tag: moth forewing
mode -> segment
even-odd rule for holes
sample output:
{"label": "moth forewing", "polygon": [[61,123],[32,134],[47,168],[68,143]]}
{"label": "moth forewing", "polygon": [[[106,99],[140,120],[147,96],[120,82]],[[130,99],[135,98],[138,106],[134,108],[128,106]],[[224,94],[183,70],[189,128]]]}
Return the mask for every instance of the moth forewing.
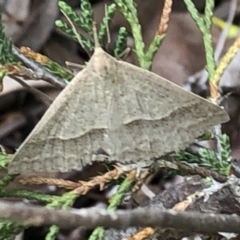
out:
{"label": "moth forewing", "polygon": [[[153,73],[127,63],[115,60],[100,48],[96,48],[94,54],[84,70],[80,72],[58,96],[31,133],[16,152],[9,167],[9,173],[37,173],[63,171],[63,172],[90,164],[94,161],[99,161],[104,159],[108,161],[117,161],[123,164],[141,161],[148,161],[153,158],[158,157],[170,152],[185,148],[206,130],[215,125],[229,120],[227,113],[220,107],[198,96],[188,92],[167,80]],[[104,157],[98,150],[103,149],[108,156]]]}

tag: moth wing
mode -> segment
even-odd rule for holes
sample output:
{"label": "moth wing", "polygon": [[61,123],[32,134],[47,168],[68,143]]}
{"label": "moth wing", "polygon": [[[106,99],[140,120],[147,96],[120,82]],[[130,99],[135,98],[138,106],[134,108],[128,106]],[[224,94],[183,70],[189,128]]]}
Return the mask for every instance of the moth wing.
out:
{"label": "moth wing", "polygon": [[75,77],[72,81],[62,92],[42,118],[33,131],[17,151],[9,168],[10,173],[21,173],[66,171],[83,166],[99,158],[98,154],[94,155],[101,145],[109,155],[108,161],[116,160],[123,163],[135,162],[161,156],[169,152],[176,151],[185,147],[189,144],[205,130],[217,124],[228,121],[229,117],[224,110],[206,100],[184,90],[171,82],[152,73],[129,64],[117,61],[97,48],[87,67]]}
{"label": "moth wing", "polygon": [[108,129],[108,134],[118,145],[114,147],[119,151],[112,154],[112,160],[117,158],[121,163],[136,162],[143,160],[147,161],[152,158],[161,156],[167,153],[185,148],[206,130],[213,126],[229,120],[228,114],[220,107],[207,100],[185,90],[173,83],[155,74],[124,62],[118,62],[117,71],[115,82],[121,81],[117,93],[112,101],[118,106],[121,113],[121,118],[122,124],[115,130]]}
{"label": "moth wing", "polygon": [[16,152],[8,169],[9,173],[34,173],[49,172],[66,171],[90,164],[93,158],[93,154],[98,148],[107,126],[106,103],[106,97],[104,87],[104,80],[107,74],[105,70],[105,65],[108,65],[108,58],[106,58],[103,51],[99,49],[89,62],[86,68],[79,73],[59,95],[30,134]]}

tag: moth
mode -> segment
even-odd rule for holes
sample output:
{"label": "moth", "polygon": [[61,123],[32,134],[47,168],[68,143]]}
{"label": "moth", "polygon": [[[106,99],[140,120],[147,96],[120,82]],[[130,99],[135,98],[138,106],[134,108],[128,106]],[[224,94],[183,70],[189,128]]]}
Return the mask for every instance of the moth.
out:
{"label": "moth", "polygon": [[115,161],[122,164],[146,162],[170,152],[177,151],[186,147],[206,130],[213,126],[230,120],[228,114],[220,107],[192,93],[188,92],[171,82],[151,72],[125,62],[118,61],[103,51],[100,47],[96,47],[93,55],[85,68],[79,72],[64,90],[58,96],[31,133],[17,150],[10,165],[8,170],[10,174],[21,173],[34,173],[62,171],[63,172],[82,167],[95,161]]}

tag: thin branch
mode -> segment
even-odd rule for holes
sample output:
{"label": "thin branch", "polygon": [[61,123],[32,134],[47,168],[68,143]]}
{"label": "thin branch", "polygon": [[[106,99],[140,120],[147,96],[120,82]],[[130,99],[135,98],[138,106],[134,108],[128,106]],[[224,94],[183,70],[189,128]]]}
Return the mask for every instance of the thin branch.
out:
{"label": "thin branch", "polygon": [[36,78],[41,79],[48,82],[56,87],[65,88],[68,83],[68,81],[63,79],[61,79],[55,76],[46,69],[40,64],[31,59],[30,59],[25,56],[21,52],[16,46],[12,45],[12,51],[15,56],[20,60],[23,65],[33,70],[34,72],[37,76]]}
{"label": "thin branch", "polygon": [[186,172],[190,175],[199,175],[204,178],[209,177],[211,177],[217,181],[221,182],[225,182],[227,181],[227,177],[222,175],[217,172],[206,168],[207,167],[202,167],[195,164],[188,163],[187,161],[180,161],[174,157],[169,155],[162,158],[156,159],[154,167],[157,169],[161,168],[176,169],[181,170]]}
{"label": "thin branch", "polygon": [[24,87],[30,92],[34,94],[37,98],[43,102],[48,106],[52,104],[53,100],[50,99],[47,95],[35,88],[28,84],[24,81],[18,77],[14,76],[11,76],[11,78],[12,78]]}
{"label": "thin branch", "polygon": [[141,208],[130,210],[121,210],[114,212],[110,212],[106,210],[94,208],[82,209],[78,210],[77,214],[71,211],[47,209],[42,207],[29,207],[22,204],[12,204],[5,202],[0,203],[1,220],[8,220],[30,226],[55,225],[63,229],[73,229],[82,226],[89,228],[100,226],[119,229],[125,229],[131,226],[173,228],[182,230],[182,231],[199,233],[210,234],[222,232],[240,233],[240,216],[219,214],[207,214],[199,212],[179,212],[171,210],[162,210],[154,208],[146,210],[147,209]]}
{"label": "thin branch", "polygon": [[224,176],[215,171],[207,169],[208,168],[197,166],[192,166],[186,162],[182,162],[173,159],[173,163],[174,165],[175,163],[179,170],[183,170],[187,172],[190,175],[195,175],[197,174],[204,178],[209,177],[211,177],[216,180],[220,182],[225,182],[227,181],[227,177]]}
{"label": "thin branch", "polygon": [[79,195],[84,195],[89,191],[95,187],[99,185],[101,190],[103,189],[104,185],[114,179],[118,179],[124,172],[120,167],[115,167],[112,171],[108,171],[108,172],[102,175],[99,175],[95,177],[89,181],[81,181],[75,182],[68,180],[52,178],[48,178],[39,176],[19,176],[18,181],[22,184],[37,185],[41,185],[45,184],[49,185],[53,185],[57,187],[62,188],[69,190],[75,189],[73,191],[73,192]]}

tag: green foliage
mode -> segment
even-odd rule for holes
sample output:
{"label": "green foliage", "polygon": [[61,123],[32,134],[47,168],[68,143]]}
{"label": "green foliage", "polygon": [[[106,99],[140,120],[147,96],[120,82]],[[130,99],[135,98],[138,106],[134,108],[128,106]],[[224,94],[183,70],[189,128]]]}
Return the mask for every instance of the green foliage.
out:
{"label": "green foliage", "polygon": [[201,165],[201,162],[199,157],[188,152],[183,150],[182,150],[178,152],[174,155],[179,161],[183,161],[189,163],[195,163],[199,165]]}
{"label": "green foliage", "polygon": [[[20,66],[21,64],[18,60],[18,58],[13,54],[12,49],[12,45],[11,41],[9,41],[5,35],[4,31],[4,28],[1,21],[0,22],[0,86],[5,75],[7,75],[7,71],[4,65],[16,65]],[[50,60],[44,66],[51,72],[57,76],[67,80],[71,80],[73,77],[73,75],[63,67],[56,63]],[[3,163],[0,155],[0,168],[2,163],[4,165],[4,161]],[[0,16],[1,18],[1,13]]]}
{"label": "green foliage", "polygon": [[106,42],[107,32],[108,34],[110,23],[111,25],[111,21],[114,15],[116,10],[116,5],[114,4],[112,4],[107,6],[105,12],[105,16],[103,18],[99,28],[98,39],[101,46],[105,46],[104,45]]}
{"label": "green foliage", "polygon": [[[130,24],[135,44],[135,52],[138,58],[139,63],[142,68],[146,69],[150,69],[152,65],[153,59],[165,35],[156,35],[150,44],[149,48],[145,51],[145,45],[142,37],[141,26],[139,23],[136,5],[133,0],[114,0],[120,9],[124,16]],[[86,51],[92,51],[94,48],[94,41],[90,40],[93,36],[93,12],[90,5],[87,0],[84,0],[81,5],[82,15],[83,16],[79,16],[74,12],[72,8],[63,1],[59,1],[59,6],[62,12],[71,22],[90,35],[90,39],[87,39],[81,32],[75,31],[75,27],[69,25],[60,20],[56,20],[56,24],[60,29],[71,37],[76,41],[80,42]],[[112,4],[106,7],[105,16],[100,24],[100,28],[98,34],[99,43],[103,48],[106,43],[106,38],[110,24],[116,10],[116,4]],[[126,46],[126,41],[127,33],[124,28],[120,28],[119,34],[117,39],[116,47],[114,51],[114,57],[118,56],[124,51],[123,46]]]}
{"label": "green foliage", "polygon": [[[89,1],[87,0],[81,0],[80,9],[81,7],[82,16],[78,19],[81,21],[77,22],[76,21],[77,26],[81,27],[84,31],[88,32],[88,33],[92,38],[93,36],[93,13],[91,5]],[[73,21],[74,21],[74,19],[70,19]]]}
{"label": "green foliage", "polygon": [[46,203],[51,203],[59,200],[59,196],[54,196],[41,193],[36,191],[36,192],[26,190],[8,189],[1,189],[0,193],[0,197],[4,197],[19,198],[25,198],[29,200],[35,200],[39,202]]}
{"label": "green foliage", "polygon": [[200,157],[196,156],[185,151],[181,151],[177,153],[176,154],[175,156],[178,160],[183,161],[190,163],[195,163],[202,167],[219,172],[221,174],[227,176],[229,175],[230,167],[231,167],[230,163],[231,153],[229,140],[228,135],[224,134],[220,136],[218,140],[220,145],[219,154],[212,150],[211,149],[201,148],[199,152]]}
{"label": "green foliage", "polygon": [[[133,185],[134,181],[134,179],[130,179],[126,178],[122,183],[118,189],[117,193],[112,197],[110,204],[108,207],[109,212],[110,211],[112,211],[116,210],[119,205],[120,205],[125,194],[126,193],[130,190]],[[89,236],[89,240],[102,240],[104,236],[104,228],[102,227],[97,227],[92,233],[90,237]]]}
{"label": "green foliage", "polygon": [[221,174],[228,176],[229,174],[230,169],[231,165],[230,166],[231,153],[229,139],[227,135],[226,134],[220,135],[218,139],[220,148],[219,151],[220,151],[218,155],[217,153],[207,149],[201,149],[199,153],[201,156],[202,167],[203,166],[209,168],[218,172]]}
{"label": "green foliage", "polygon": [[226,134],[224,134],[219,137],[219,142],[221,150],[220,151],[220,157],[222,163],[223,161],[223,165],[224,164],[230,161],[231,155],[231,148],[229,138]]}
{"label": "green foliage", "polygon": [[0,180],[0,191],[3,189],[11,182],[15,179],[15,176],[13,175],[9,175],[7,174],[3,176]]}
{"label": "green foliage", "polygon": [[23,229],[23,227],[14,223],[13,223],[9,221],[0,221],[0,240],[14,240],[16,235],[20,233]]}
{"label": "green foliage", "polygon": [[[86,1],[83,1],[81,5],[84,10],[84,12],[82,16],[81,17],[76,13],[73,10],[67,3],[63,1],[59,1],[58,5],[61,11],[72,24],[74,24],[84,30],[91,36],[93,35],[92,14],[91,7],[91,5],[89,10],[89,4],[86,4]],[[81,43],[83,48],[87,51],[91,51],[95,48],[94,47],[93,41],[90,40],[85,37],[87,36],[83,36],[83,34],[78,33],[74,27],[72,25],[70,26],[64,22],[60,20],[56,20],[55,24],[58,28],[64,32],[76,41],[80,42]]]}
{"label": "green foliage", "polygon": [[[74,204],[75,201],[78,196],[78,195],[73,192],[68,192],[66,193],[54,200],[45,207],[50,208],[59,208],[66,209],[70,207]],[[55,240],[57,235],[59,231],[59,228],[56,226],[51,226],[47,235],[45,239],[48,240]]]}
{"label": "green foliage", "polygon": [[127,48],[127,41],[126,43],[127,35],[127,31],[125,27],[121,27],[119,30],[119,33],[117,37],[115,49],[114,47],[114,57],[118,58],[120,54],[124,52],[123,51]]}
{"label": "green foliage", "polygon": [[0,66],[0,88],[2,88],[2,83],[3,79],[6,75],[7,74],[7,70],[2,66]]}
{"label": "green foliage", "polygon": [[[88,0],[81,1],[81,16],[74,12],[72,8],[68,4],[63,1],[59,1],[59,6],[61,11],[72,24],[70,26],[62,21],[57,19],[56,23],[57,27],[60,29],[76,41],[78,41],[87,52],[93,50],[95,46],[93,30],[93,11],[90,4]],[[114,15],[116,10],[116,4],[112,4],[106,7],[105,15],[100,25],[98,35],[98,40],[101,46],[103,47],[106,45],[108,32],[109,30],[109,26]],[[74,25],[79,28],[78,32],[73,26]]]}
{"label": "green foliage", "polygon": [[210,81],[212,81],[215,73],[216,68],[216,64],[214,58],[214,51],[212,37],[211,32],[212,22],[213,10],[215,2],[214,0],[207,0],[205,6],[204,14],[204,18],[199,14],[192,0],[184,0],[185,3],[187,8],[193,19],[197,25],[202,34],[206,56],[206,61],[207,65],[206,68],[208,72]]}
{"label": "green foliage", "polygon": [[73,39],[76,41],[78,41],[77,37],[76,37],[74,32],[72,28],[67,25],[69,24],[67,24],[61,20],[57,20],[56,19],[55,24],[60,30],[68,35]]}
{"label": "green foliage", "polygon": [[[12,45],[11,41],[8,40],[5,35],[3,29],[4,31],[4,28],[2,23],[0,20],[0,64],[3,65],[10,63],[14,63],[17,64],[19,63],[17,59],[13,53],[12,52]],[[2,16],[0,13],[0,18],[1,20]]]}
{"label": "green foliage", "polygon": [[164,35],[158,36],[160,35],[156,35],[150,45],[148,49],[149,50],[145,50],[145,44],[143,40],[141,28],[141,26],[138,19],[136,4],[133,0],[115,0],[122,13],[126,19],[129,23],[130,24],[134,40],[135,46],[135,52],[138,58],[139,63],[140,67],[144,68],[149,70],[151,68],[154,56],[159,48],[164,37]]}
{"label": "green foliage", "polygon": [[[145,54],[145,45],[142,38],[141,27],[138,21],[137,12],[136,6],[132,0],[131,1],[115,0],[121,11],[129,22],[131,27],[135,43],[135,51],[139,61],[141,67],[146,69],[150,69],[154,57],[162,41],[164,36],[160,36],[156,35]],[[90,39],[86,39],[85,34],[84,35],[79,31],[75,31],[75,29],[67,24],[60,20],[56,20],[56,25],[64,32],[75,40],[80,42],[86,51],[92,51],[94,48],[94,42],[92,38],[93,34],[92,30],[93,19],[92,21],[93,14],[90,5],[85,2],[89,1],[84,1],[82,5],[82,16],[78,16],[69,5],[62,1],[59,1],[59,6],[63,14],[74,24],[82,30],[86,32],[90,35]],[[105,15],[100,25],[98,35],[99,42],[102,47],[104,47],[106,43],[106,38],[109,30],[109,26],[116,10],[116,4],[112,4],[106,7]],[[127,40],[127,34],[126,29],[121,27],[117,38],[116,47],[114,50],[114,57],[119,56],[125,49]]]}
{"label": "green foliage", "polygon": [[57,63],[51,60],[50,60],[45,64],[43,64],[50,72],[58,77],[60,77],[60,78],[68,80],[68,81],[73,80],[71,79],[75,76],[72,73]]}
{"label": "green foliage", "polygon": [[6,168],[11,161],[11,155],[7,155],[1,152],[0,153],[0,167],[1,169]]}
{"label": "green foliage", "polygon": [[199,141],[210,140],[212,136],[212,133],[209,131],[205,131],[203,135],[199,136],[198,139]]}

